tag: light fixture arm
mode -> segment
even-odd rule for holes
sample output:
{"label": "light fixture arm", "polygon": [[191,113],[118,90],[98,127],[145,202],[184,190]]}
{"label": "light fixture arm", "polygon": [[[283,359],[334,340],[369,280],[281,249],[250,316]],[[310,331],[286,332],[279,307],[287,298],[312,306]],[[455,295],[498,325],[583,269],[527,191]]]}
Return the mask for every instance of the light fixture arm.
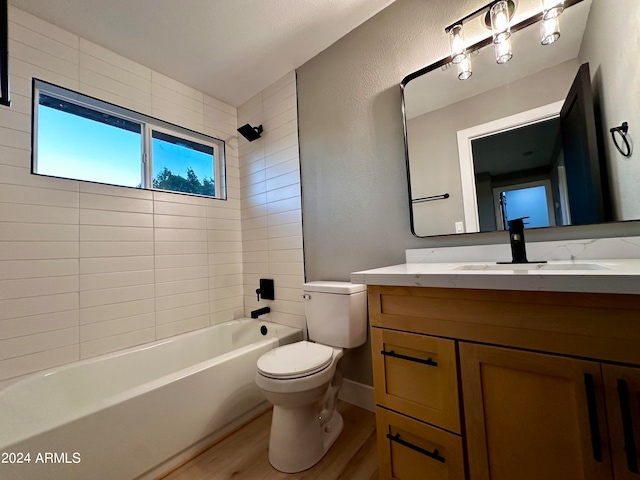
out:
{"label": "light fixture arm", "polygon": [[464,23],[469,21],[479,16],[484,13],[485,15],[492,7],[501,0],[493,0],[488,4],[482,7],[462,18],[450,25],[445,28],[445,33],[449,33],[451,29],[457,25],[464,25]]}

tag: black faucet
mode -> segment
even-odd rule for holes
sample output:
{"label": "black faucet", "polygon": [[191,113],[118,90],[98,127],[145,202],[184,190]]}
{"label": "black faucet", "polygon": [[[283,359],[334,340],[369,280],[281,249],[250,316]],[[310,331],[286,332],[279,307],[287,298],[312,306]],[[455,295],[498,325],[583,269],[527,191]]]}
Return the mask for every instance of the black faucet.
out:
{"label": "black faucet", "polygon": [[264,307],[259,309],[251,311],[251,317],[252,319],[256,319],[261,315],[266,314],[270,312],[270,307]]}
{"label": "black faucet", "polygon": [[527,259],[526,254],[524,231],[524,219],[529,217],[524,217],[511,220],[508,221],[508,225],[512,257],[512,263],[529,263]]}

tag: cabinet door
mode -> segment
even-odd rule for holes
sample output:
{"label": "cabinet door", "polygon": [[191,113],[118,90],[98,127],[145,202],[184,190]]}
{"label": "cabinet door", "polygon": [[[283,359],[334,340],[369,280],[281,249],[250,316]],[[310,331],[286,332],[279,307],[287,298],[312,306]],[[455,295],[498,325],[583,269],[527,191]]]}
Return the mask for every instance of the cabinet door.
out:
{"label": "cabinet door", "polygon": [[460,407],[458,397],[458,382],[455,345],[455,341],[427,336],[376,328],[372,328],[372,341],[375,394],[376,403],[453,432],[460,433]]}
{"label": "cabinet door", "polygon": [[612,478],[601,371],[600,364],[551,355],[547,355],[460,342],[460,355],[464,415],[466,426],[470,476],[471,480],[569,480],[599,480]]}
{"label": "cabinet door", "polygon": [[640,480],[639,468],[640,464],[640,457],[638,453],[640,446],[640,369],[610,365],[602,365],[606,395],[607,409],[614,476],[616,480]]}
{"label": "cabinet door", "polygon": [[377,406],[376,411],[376,419],[380,472],[380,479],[409,480],[464,480],[464,465],[462,441],[459,436]]}

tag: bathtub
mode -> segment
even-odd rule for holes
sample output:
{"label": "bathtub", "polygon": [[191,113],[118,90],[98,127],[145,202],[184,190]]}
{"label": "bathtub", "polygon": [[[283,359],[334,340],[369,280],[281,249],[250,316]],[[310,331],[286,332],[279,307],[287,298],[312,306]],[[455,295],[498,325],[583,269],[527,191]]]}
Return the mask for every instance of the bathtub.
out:
{"label": "bathtub", "polygon": [[140,477],[151,478],[177,464],[196,448],[202,448],[268,406],[254,381],[257,358],[265,352],[280,345],[303,339],[301,330],[262,321],[242,319],[125,350],[81,361],[29,376],[0,391],[0,478],[4,480],[79,479],[125,480]]}

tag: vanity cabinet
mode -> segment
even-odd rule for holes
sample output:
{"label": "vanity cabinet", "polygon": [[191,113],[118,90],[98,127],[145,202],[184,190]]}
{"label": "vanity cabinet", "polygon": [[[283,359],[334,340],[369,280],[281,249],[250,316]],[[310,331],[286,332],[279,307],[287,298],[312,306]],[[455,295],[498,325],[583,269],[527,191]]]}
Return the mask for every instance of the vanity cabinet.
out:
{"label": "vanity cabinet", "polygon": [[[369,306],[372,342],[381,478],[430,478],[429,463],[421,464],[422,472],[400,470],[409,448],[397,443],[395,436],[430,452],[446,449],[435,437],[454,438],[462,446],[461,455],[447,460],[448,472],[432,478],[468,478],[472,480],[587,479],[640,480],[638,451],[640,432],[640,296],[626,295],[369,286]],[[446,358],[448,367],[439,374],[425,369],[400,367],[402,360],[381,353],[384,349],[422,360]],[[403,375],[412,386],[400,385]],[[458,464],[453,477],[452,461]],[[452,359],[441,352],[454,352]]]}

